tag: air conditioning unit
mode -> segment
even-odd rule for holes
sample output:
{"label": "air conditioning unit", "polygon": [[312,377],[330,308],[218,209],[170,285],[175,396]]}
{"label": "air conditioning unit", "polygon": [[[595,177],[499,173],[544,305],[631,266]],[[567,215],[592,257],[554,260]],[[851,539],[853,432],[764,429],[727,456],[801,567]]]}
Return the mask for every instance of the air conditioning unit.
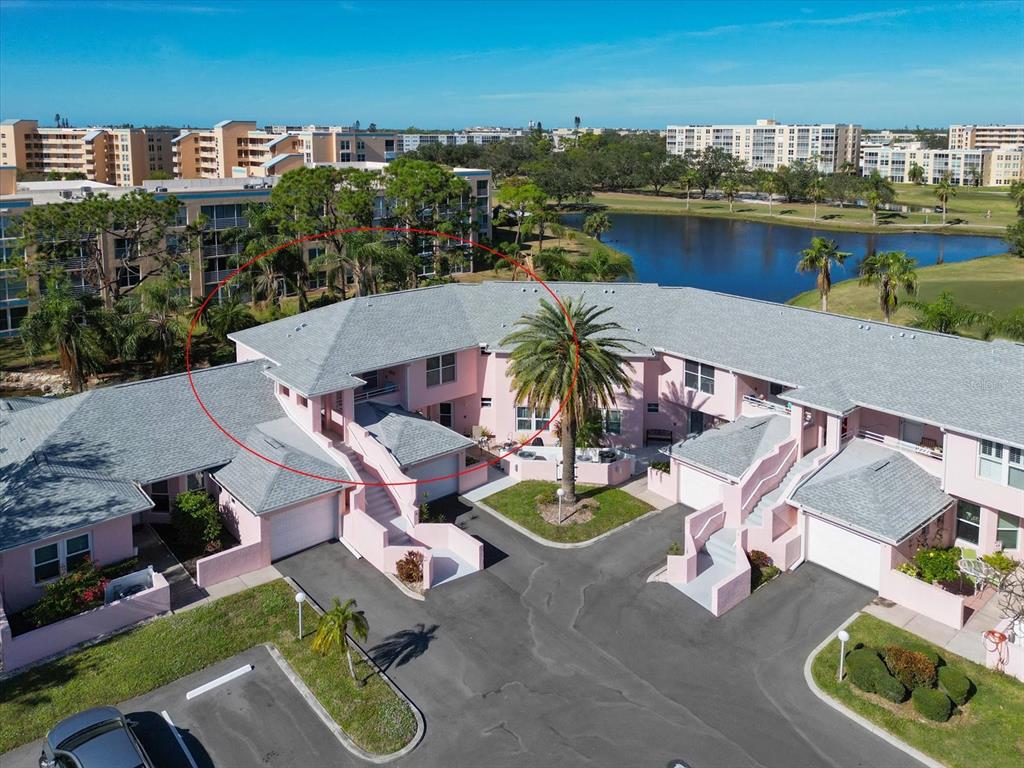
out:
{"label": "air conditioning unit", "polygon": [[59,192],[61,198],[66,199],[72,199],[74,196],[73,190],[63,189]]}

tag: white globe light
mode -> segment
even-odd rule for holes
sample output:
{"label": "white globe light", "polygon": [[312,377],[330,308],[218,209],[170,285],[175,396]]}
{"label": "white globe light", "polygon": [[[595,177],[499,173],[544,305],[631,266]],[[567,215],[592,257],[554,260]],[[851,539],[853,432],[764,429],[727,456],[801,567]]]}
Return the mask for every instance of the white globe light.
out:
{"label": "white globe light", "polygon": [[295,601],[300,604],[306,601],[306,596],[303,592],[298,592],[295,596]]}
{"label": "white globe light", "polygon": [[848,632],[844,630],[840,630],[837,634],[839,640],[844,643],[850,641],[850,636]]}
{"label": "white globe light", "polygon": [[559,498],[560,497],[564,496],[564,490],[563,488],[559,488],[556,490],[556,494]]}

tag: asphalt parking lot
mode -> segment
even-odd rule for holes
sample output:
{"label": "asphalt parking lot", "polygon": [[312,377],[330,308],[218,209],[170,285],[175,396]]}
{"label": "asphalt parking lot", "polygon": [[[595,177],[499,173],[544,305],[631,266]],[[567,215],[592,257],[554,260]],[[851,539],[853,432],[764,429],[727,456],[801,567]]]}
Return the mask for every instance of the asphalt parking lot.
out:
{"label": "asphalt parking lot", "polygon": [[[138,724],[137,734],[157,768],[194,768],[163,715],[166,711],[189,752],[196,768],[239,768],[251,766],[353,766],[357,762],[310,707],[265,647],[259,646],[139,697],[117,704],[120,710]],[[0,757],[2,768],[36,768],[42,741],[38,740]],[[188,692],[248,664],[254,669],[189,700],[185,697]]]}

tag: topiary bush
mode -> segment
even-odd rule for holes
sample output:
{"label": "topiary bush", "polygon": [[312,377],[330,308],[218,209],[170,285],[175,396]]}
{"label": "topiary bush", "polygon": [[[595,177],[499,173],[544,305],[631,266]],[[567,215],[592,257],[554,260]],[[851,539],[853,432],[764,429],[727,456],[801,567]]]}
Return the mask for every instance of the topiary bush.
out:
{"label": "topiary bush", "polygon": [[943,667],[938,670],[938,681],[941,690],[959,706],[965,704],[970,697],[973,688],[972,681],[964,674],[958,670],[950,667]]}
{"label": "topiary bush", "polygon": [[748,559],[753,567],[763,568],[774,565],[773,564],[772,558],[762,551],[758,550],[751,550],[748,555]]}
{"label": "topiary bush", "polygon": [[423,568],[424,556],[421,552],[414,550],[409,550],[403,558],[396,562],[396,574],[400,581],[406,584],[417,584],[423,582]]}
{"label": "topiary bush", "polygon": [[907,692],[907,687],[899,680],[884,670],[875,672],[874,685],[874,692],[886,699],[895,703],[899,703],[906,700]]}
{"label": "topiary bush", "polygon": [[924,687],[915,689],[912,694],[913,704],[918,713],[930,720],[937,722],[947,722],[952,714],[953,703],[945,693],[939,690]]}
{"label": "topiary bush", "polygon": [[179,494],[175,499],[172,512],[172,521],[176,534],[183,543],[196,547],[207,548],[219,539],[222,529],[222,523],[217,502],[206,490],[192,490]]}
{"label": "topiary bush", "polygon": [[874,693],[894,702],[903,702],[906,697],[906,689],[902,683],[891,675],[877,651],[864,647],[850,652],[846,658],[848,676],[852,684],[865,692]]}
{"label": "topiary bush", "polygon": [[936,680],[936,664],[926,654],[904,648],[900,646],[887,646],[883,652],[884,660],[889,670],[903,685],[912,690],[921,687],[934,687]]}

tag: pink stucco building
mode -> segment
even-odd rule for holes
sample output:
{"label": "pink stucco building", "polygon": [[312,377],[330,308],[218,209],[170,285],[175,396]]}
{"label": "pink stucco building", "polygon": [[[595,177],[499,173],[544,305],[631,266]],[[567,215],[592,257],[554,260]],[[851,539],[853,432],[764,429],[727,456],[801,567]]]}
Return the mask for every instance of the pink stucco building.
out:
{"label": "pink stucco building", "polygon": [[[534,283],[451,284],[354,299],[235,333],[237,363],[195,372],[193,381],[206,407],[231,434],[274,464],[229,441],[203,415],[184,375],[112,387],[56,401],[6,402],[2,418],[4,505],[0,523],[0,593],[8,610],[19,610],[37,599],[44,584],[83,551],[108,562],[132,554],[132,522],[165,518],[176,492],[201,485],[215,493],[240,545],[200,562],[201,587],[253,570],[317,543],[337,538],[385,573],[410,549],[424,553],[426,586],[482,568],[482,545],[453,525],[420,521],[421,502],[469,490],[487,479],[487,467],[467,464],[466,450],[483,431],[502,443],[537,436],[546,448],[558,441],[546,423],[555,406],[538,414],[516,401],[507,373],[510,349],[502,343],[517,321],[550,295]],[[900,600],[914,590],[895,569],[922,542],[958,542],[977,551],[1024,555],[1024,410],[1024,346],[1005,342],[979,342],[691,289],[634,284],[555,284],[558,297],[579,296],[610,311],[630,340],[629,384],[603,418],[610,443],[623,450],[660,442],[671,457],[669,472],[652,474],[651,489],[694,510],[679,535],[685,554],[669,558],[666,579],[719,614],[750,591],[746,551],[763,550],[783,569],[813,561]]]}

